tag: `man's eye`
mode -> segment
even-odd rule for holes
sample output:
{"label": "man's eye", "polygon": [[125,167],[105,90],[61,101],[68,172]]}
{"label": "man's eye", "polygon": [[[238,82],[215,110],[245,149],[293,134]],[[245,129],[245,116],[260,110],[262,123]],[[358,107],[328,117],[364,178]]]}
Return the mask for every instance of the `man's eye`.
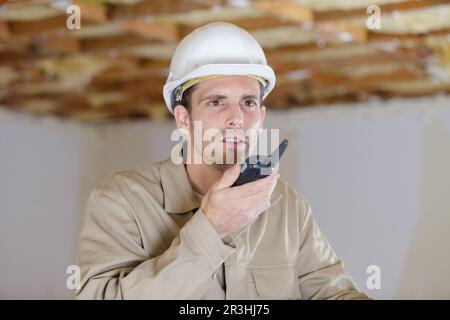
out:
{"label": "man's eye", "polygon": [[210,106],[218,106],[220,105],[220,101],[218,100],[211,100],[207,102],[207,105]]}
{"label": "man's eye", "polygon": [[245,103],[245,105],[249,107],[253,107],[257,106],[257,103],[253,100],[246,100]]}

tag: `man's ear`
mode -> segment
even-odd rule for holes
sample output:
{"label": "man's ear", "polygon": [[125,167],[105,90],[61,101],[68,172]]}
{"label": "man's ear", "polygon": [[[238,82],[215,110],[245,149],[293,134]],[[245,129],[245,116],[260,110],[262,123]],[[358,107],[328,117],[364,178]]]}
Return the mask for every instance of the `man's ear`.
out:
{"label": "man's ear", "polygon": [[189,130],[190,128],[190,117],[189,113],[186,108],[182,105],[179,104],[175,106],[174,111],[174,115],[177,127],[176,128]]}
{"label": "man's ear", "polygon": [[264,125],[265,116],[266,112],[266,108],[263,104],[261,107],[261,112],[260,125],[260,129],[262,129]]}

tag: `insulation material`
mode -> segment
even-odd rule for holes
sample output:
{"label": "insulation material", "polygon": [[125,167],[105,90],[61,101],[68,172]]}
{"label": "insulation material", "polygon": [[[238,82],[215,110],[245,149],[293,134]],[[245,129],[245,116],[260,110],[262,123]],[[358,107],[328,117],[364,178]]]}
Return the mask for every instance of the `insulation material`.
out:
{"label": "insulation material", "polygon": [[[309,107],[325,103],[367,101],[371,96],[386,99],[405,95],[416,96],[449,93],[450,4],[444,0],[423,1],[385,0],[178,0],[162,1],[144,0],[36,0],[32,1],[11,1],[0,3],[0,105],[10,109],[74,118],[81,121],[101,121],[170,116],[164,105],[162,91],[172,54],[178,42],[187,34],[196,28],[212,21],[228,21],[248,30],[260,43],[279,81],[265,103],[268,108]],[[81,10],[80,29],[68,30],[66,9],[70,5],[79,5]],[[366,9],[371,5],[379,6],[381,14],[381,29],[368,29],[366,23],[369,15]]]}

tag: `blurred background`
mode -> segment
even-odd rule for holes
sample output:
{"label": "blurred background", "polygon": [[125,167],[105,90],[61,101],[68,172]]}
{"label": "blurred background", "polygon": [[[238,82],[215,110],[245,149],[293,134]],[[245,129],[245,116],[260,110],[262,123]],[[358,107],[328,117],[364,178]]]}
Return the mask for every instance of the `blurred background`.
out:
{"label": "blurred background", "polygon": [[[310,201],[317,221],[360,288],[373,297],[387,299],[450,299],[450,1],[364,0],[234,0],[75,0],[0,0],[0,299],[72,299],[74,292],[66,288],[67,266],[75,264],[76,247],[80,221],[89,192],[106,177],[116,171],[168,158],[172,146],[170,135],[175,125],[163,102],[162,93],[171,55],[178,41],[197,27],[213,21],[229,21],[248,30],[263,46],[269,63],[277,73],[277,85],[264,104],[268,107],[267,128],[281,128],[280,137],[289,139],[290,145],[281,163],[281,176]],[[368,267],[376,265],[382,273],[380,289],[367,287]]]}

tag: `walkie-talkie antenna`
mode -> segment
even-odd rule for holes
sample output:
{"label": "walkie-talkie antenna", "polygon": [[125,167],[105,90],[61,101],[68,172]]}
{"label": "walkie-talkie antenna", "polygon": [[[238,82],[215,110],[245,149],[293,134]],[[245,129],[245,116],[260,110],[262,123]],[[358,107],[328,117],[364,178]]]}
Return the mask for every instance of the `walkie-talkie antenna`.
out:
{"label": "walkie-talkie antenna", "polygon": [[270,167],[274,168],[278,163],[280,158],[286,149],[288,145],[288,140],[286,139],[284,139],[276,150],[272,153],[270,157],[271,161],[270,163]]}

